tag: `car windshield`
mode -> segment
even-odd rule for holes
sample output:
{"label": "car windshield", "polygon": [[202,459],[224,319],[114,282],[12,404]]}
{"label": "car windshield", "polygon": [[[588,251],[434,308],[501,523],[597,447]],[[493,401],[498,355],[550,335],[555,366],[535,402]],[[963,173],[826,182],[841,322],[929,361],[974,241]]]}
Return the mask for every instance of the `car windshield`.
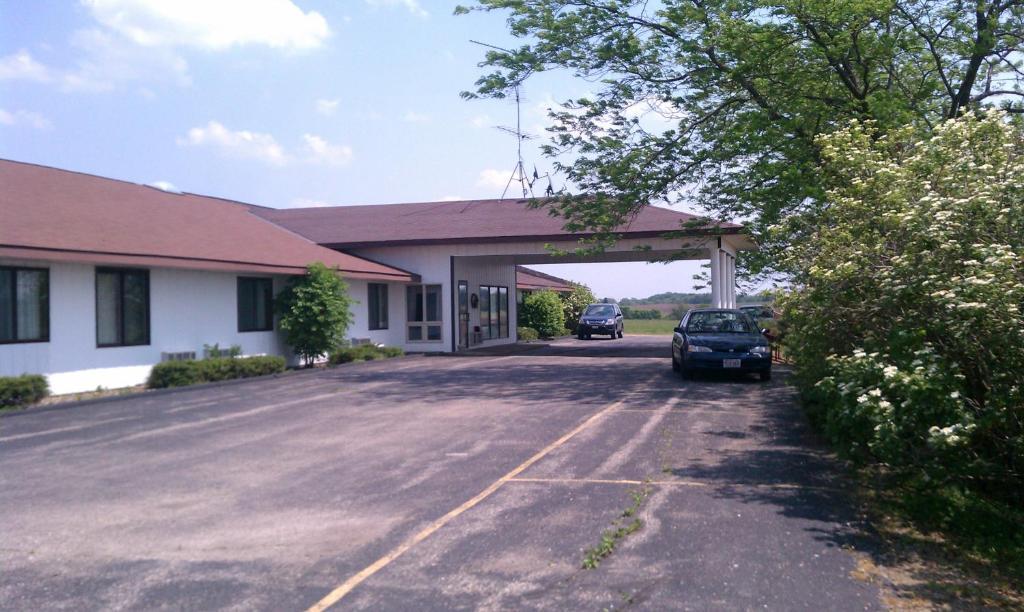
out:
{"label": "car windshield", "polygon": [[615,315],[613,306],[609,305],[591,305],[586,310],[584,316],[603,317],[609,318]]}
{"label": "car windshield", "polygon": [[686,327],[686,331],[690,333],[753,333],[754,329],[748,316],[742,313],[718,311],[698,312],[692,313]]}

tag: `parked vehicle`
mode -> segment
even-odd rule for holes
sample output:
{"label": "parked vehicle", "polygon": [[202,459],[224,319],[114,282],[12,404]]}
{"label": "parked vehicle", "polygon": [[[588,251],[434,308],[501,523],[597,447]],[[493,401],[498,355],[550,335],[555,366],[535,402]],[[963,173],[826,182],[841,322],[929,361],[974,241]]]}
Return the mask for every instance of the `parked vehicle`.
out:
{"label": "parked vehicle", "polygon": [[579,340],[591,338],[592,334],[608,335],[613,339],[623,337],[624,329],[623,315],[618,305],[614,304],[590,304],[580,316],[577,328],[577,336]]}
{"label": "parked vehicle", "polygon": [[763,381],[770,380],[772,359],[768,340],[751,317],[738,309],[699,309],[688,311],[674,330],[672,345],[672,369],[689,378],[697,371],[733,371],[747,373],[757,373]]}

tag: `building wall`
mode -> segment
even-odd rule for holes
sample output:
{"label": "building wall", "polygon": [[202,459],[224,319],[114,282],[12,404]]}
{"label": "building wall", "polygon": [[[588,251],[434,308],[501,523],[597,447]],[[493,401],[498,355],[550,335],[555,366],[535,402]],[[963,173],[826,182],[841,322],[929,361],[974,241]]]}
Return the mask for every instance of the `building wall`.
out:
{"label": "building wall", "polygon": [[[442,288],[442,302],[443,320],[441,341],[431,342],[410,342],[406,340],[405,325],[406,320],[404,288],[400,288],[398,321],[401,325],[397,336],[393,336],[395,345],[401,346],[408,352],[446,352],[452,350],[453,326],[453,306],[454,290],[459,280],[469,281],[470,293],[479,292],[479,285],[505,286],[509,288],[510,338],[483,341],[481,347],[515,342],[516,305],[515,300],[515,266],[510,257],[487,257],[489,250],[488,245],[429,245],[422,246],[377,247],[350,251],[355,255],[414,272],[421,276],[423,284],[440,284]],[[479,325],[479,309],[470,308],[470,327]],[[455,287],[452,283],[452,257],[455,257]],[[396,308],[393,301],[390,308]]]}
{"label": "building wall", "polygon": [[354,301],[351,310],[353,318],[347,333],[347,337],[352,340],[369,340],[374,343],[390,346],[405,346],[404,329],[406,317],[405,306],[405,285],[398,283],[386,283],[388,287],[388,328],[381,330],[370,330],[368,324],[368,287],[373,281],[346,279],[349,295]]}
{"label": "building wall", "polygon": [[[150,268],[150,345],[141,346],[96,348],[95,265],[1,260],[0,265],[21,265],[49,269],[50,341],[38,343],[0,344],[0,376],[38,373],[47,375],[52,392],[57,394],[94,390],[98,387],[115,388],[144,383],[152,365],[160,361],[162,352],[194,351],[201,358],[204,344],[219,344],[222,349],[238,344],[245,355],[269,354],[291,356],[278,331],[239,333],[237,329],[237,274],[157,268]],[[284,285],[284,277],[275,277],[275,291]]]}

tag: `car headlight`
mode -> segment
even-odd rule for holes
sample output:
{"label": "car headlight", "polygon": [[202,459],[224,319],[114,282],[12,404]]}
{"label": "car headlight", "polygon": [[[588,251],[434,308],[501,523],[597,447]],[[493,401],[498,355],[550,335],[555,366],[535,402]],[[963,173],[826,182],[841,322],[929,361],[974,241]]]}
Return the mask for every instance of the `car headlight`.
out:
{"label": "car headlight", "polygon": [[755,354],[764,355],[769,354],[770,350],[768,346],[756,346],[750,349],[750,353]]}
{"label": "car headlight", "polygon": [[612,319],[608,319],[604,321],[604,324],[606,324],[610,325],[615,323],[615,319],[613,317]]}
{"label": "car headlight", "polygon": [[709,347],[696,345],[688,345],[687,352],[711,352],[711,349]]}

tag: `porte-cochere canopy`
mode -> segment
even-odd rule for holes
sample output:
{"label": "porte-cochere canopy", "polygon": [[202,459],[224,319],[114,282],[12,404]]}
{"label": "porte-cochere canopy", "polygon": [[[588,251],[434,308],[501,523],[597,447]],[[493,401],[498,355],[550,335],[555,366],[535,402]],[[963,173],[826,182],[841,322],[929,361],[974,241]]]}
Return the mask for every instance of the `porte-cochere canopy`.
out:
{"label": "porte-cochere canopy", "polygon": [[[281,210],[259,209],[252,211],[323,246],[374,259],[375,254],[401,247],[446,246],[455,258],[513,265],[664,260],[669,259],[709,259],[711,264],[712,303],[720,307],[735,307],[735,260],[737,252],[757,248],[739,225],[728,223],[702,225],[698,216],[656,206],[645,207],[630,222],[616,229],[619,240],[604,252],[579,254],[573,251],[592,234],[565,231],[563,218],[550,214],[543,200],[478,200],[306,208]],[[553,248],[567,254],[553,255]]]}

